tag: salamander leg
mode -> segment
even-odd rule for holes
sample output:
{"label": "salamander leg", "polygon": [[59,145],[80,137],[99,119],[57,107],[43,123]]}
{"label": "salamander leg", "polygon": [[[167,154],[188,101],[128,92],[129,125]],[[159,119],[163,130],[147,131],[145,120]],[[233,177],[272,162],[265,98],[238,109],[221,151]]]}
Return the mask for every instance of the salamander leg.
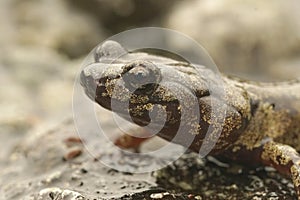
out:
{"label": "salamander leg", "polygon": [[222,155],[232,160],[254,166],[261,165],[269,166],[273,167],[282,174],[290,176],[293,182],[296,191],[298,196],[298,200],[300,200],[300,155],[295,149],[290,146],[277,143],[273,141],[268,141],[260,146],[260,147],[249,150],[245,148],[241,147],[237,150],[233,150],[234,148],[223,153]]}
{"label": "salamander leg", "polygon": [[115,140],[114,144],[119,147],[123,149],[130,149],[130,148],[134,149],[135,152],[139,152],[139,149],[142,143],[148,139],[149,138],[142,138],[136,137],[126,134],[124,134]]}
{"label": "salamander leg", "polygon": [[147,130],[141,129],[139,135],[142,137],[136,137],[132,135],[126,134],[124,134],[118,137],[114,142],[115,145],[123,149],[133,149],[136,153],[140,152],[140,146],[147,140],[151,138],[151,134],[146,131]]}
{"label": "salamander leg", "polygon": [[261,159],[263,164],[268,166],[272,166],[273,167],[281,173],[284,174],[289,175],[292,179],[294,186],[298,196],[298,199],[300,200],[300,156],[298,152],[293,148],[287,145],[283,145],[275,142],[270,141],[272,142],[268,142],[263,145],[263,149],[261,155]]}

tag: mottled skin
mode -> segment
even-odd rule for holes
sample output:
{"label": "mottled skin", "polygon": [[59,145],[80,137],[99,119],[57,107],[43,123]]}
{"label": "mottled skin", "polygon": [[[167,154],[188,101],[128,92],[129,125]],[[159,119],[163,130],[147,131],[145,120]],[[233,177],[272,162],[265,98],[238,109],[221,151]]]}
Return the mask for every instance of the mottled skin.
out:
{"label": "mottled skin", "polygon": [[[300,200],[300,159],[299,155],[300,147],[300,81],[296,80],[291,82],[274,84],[248,82],[225,76],[221,77],[223,83],[222,88],[213,71],[200,65],[200,75],[195,69],[194,65],[185,62],[141,52],[128,52],[118,43],[111,41],[107,41],[94,50],[94,64],[85,67],[81,74],[81,83],[87,95],[106,109],[112,109],[121,116],[141,126],[147,126],[150,122],[163,127],[157,135],[167,140],[186,146],[198,153],[209,126],[213,127],[209,139],[214,137],[219,131],[221,134],[210,154],[220,156],[248,164],[272,166],[282,173],[291,177]],[[225,95],[218,95],[218,91],[223,91]],[[182,131],[178,134],[179,127],[184,127]],[[212,110],[212,105],[217,108]],[[201,115],[196,115],[198,110]],[[150,120],[149,113],[153,116]],[[226,108],[226,115],[223,114]]]}

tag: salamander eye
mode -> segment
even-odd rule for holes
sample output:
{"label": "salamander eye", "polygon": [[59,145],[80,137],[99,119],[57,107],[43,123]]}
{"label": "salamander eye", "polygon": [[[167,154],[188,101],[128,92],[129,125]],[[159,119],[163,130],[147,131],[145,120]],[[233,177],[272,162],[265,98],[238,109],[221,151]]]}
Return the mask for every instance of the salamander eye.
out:
{"label": "salamander eye", "polygon": [[125,87],[131,91],[137,94],[148,94],[152,93],[156,89],[158,85],[161,80],[161,74],[159,68],[158,68],[152,63],[148,61],[135,61],[125,65],[125,66],[123,70],[122,76],[125,83]]}
{"label": "salamander eye", "polygon": [[105,58],[110,58],[112,59],[117,58],[127,53],[126,49],[125,49],[117,42],[110,40],[108,40],[106,41],[97,47],[96,48],[94,51],[94,56],[95,62],[100,62],[100,59]]}

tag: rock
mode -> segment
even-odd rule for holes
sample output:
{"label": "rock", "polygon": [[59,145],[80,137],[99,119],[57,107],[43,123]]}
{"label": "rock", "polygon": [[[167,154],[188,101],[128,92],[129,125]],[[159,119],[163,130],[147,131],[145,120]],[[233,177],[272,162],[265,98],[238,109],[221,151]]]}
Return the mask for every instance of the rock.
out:
{"label": "rock", "polygon": [[244,166],[238,166],[242,169],[237,173],[233,173],[231,169],[237,164],[231,163],[226,167],[226,165],[218,166],[214,159],[207,159],[201,160],[197,154],[189,153],[182,156],[181,158],[170,165],[156,172],[157,181],[160,186],[171,190],[180,191],[186,194],[191,194],[194,196],[199,196],[204,199],[253,199],[257,198],[268,199],[270,200],[275,198],[280,199],[291,199],[296,198],[294,188],[290,181],[284,183],[281,176],[275,171],[267,171],[263,168],[248,168]]}
{"label": "rock", "polygon": [[63,190],[59,188],[47,188],[40,191],[37,197],[37,200],[83,200],[87,199],[85,198],[79,193],[74,191],[68,190]]}
{"label": "rock", "polygon": [[93,19],[84,14],[71,9],[64,1],[55,0],[50,2],[46,1],[27,1],[15,0],[9,3],[14,6],[12,10],[10,6],[10,15],[12,15],[14,20],[10,25],[13,29],[18,30],[15,34],[15,43],[27,46],[37,45],[53,49],[71,58],[79,57],[86,54],[98,43],[103,39],[103,35],[102,30]]}
{"label": "rock", "polygon": [[[0,25],[1,36],[0,43],[1,47],[0,52],[1,101],[0,108],[3,112],[0,114],[1,134],[2,141],[8,141],[3,146],[11,144],[8,140],[12,140],[11,133],[17,133],[21,136],[31,128],[36,128],[43,123],[42,127],[45,128],[45,124],[51,124],[66,118],[65,113],[71,113],[71,99],[75,74],[81,65],[82,59],[80,56],[84,56],[99,42],[103,39],[103,35],[101,27],[95,24],[94,20],[82,13],[74,11],[63,1],[23,1],[15,0],[11,1],[3,0],[0,7]],[[22,138],[16,136],[13,140]],[[3,152],[2,150],[0,157],[2,157]]]}
{"label": "rock", "polygon": [[298,79],[296,78],[300,79],[300,59],[298,58],[294,58],[296,59],[289,59],[278,62],[272,67],[276,70],[270,70],[270,75],[278,80],[286,81],[287,80]]}
{"label": "rock", "polygon": [[138,0],[116,0],[112,1],[108,0],[68,0],[69,4],[80,10],[84,11],[89,14],[94,18],[104,27],[109,30],[111,34],[116,34],[122,31],[132,28],[150,25],[153,26],[161,26],[163,18],[167,15],[169,11],[179,0],[167,1],[160,1],[159,3],[155,0],[150,0],[142,2]]}
{"label": "rock", "polygon": [[[67,199],[62,197],[68,193],[72,198],[76,196],[81,196],[87,199],[104,199],[119,198],[123,195],[138,192],[149,189],[154,186],[156,186],[154,178],[150,176],[150,173],[142,174],[129,174],[116,171],[107,167],[90,154],[87,148],[81,143],[76,142],[71,144],[69,141],[73,141],[77,136],[75,128],[71,118],[58,126],[39,134],[30,134],[19,143],[10,153],[6,158],[9,164],[3,167],[0,173],[0,192],[6,200],[10,200],[27,198],[40,199],[46,195],[51,193],[58,198]],[[81,154],[66,161],[62,158],[75,148],[82,150]],[[99,141],[98,145],[101,153],[101,146],[104,146],[103,141]],[[89,141],[84,138],[83,140]]]}
{"label": "rock", "polygon": [[[216,1],[205,0],[201,1],[191,1],[179,3],[167,19],[166,26],[186,34],[200,43],[209,53],[220,69],[232,73],[265,81],[269,71],[277,70],[272,67],[277,62],[297,57],[300,47],[299,41],[300,37],[300,26],[299,22],[300,14],[298,11],[300,6],[299,1],[293,0],[288,3],[281,1],[256,1],[250,0],[246,1],[226,0]],[[261,76],[262,72],[265,75]]]}
{"label": "rock", "polygon": [[[6,200],[15,199],[41,199],[47,196],[52,198],[65,199],[79,198],[86,199],[128,199],[137,200],[142,198],[149,199],[231,199],[251,199],[256,198],[273,199],[277,197],[281,199],[290,199],[295,197],[295,192],[290,180],[284,179],[274,170],[266,170],[262,168],[250,169],[239,165],[240,170],[230,170],[235,164],[221,164],[214,159],[200,159],[196,153],[187,153],[173,163],[154,173],[146,173],[140,174],[119,172],[106,166],[89,152],[85,144],[76,139],[76,131],[71,118],[58,126],[38,135],[34,134],[28,135],[14,149],[9,156],[9,164],[2,168],[0,175],[0,191]],[[81,149],[81,154],[66,161],[62,158],[74,149]],[[105,157],[108,150],[101,150],[105,141],[98,141],[99,156]],[[89,142],[88,135],[80,140]],[[123,159],[115,155],[114,159]]]}

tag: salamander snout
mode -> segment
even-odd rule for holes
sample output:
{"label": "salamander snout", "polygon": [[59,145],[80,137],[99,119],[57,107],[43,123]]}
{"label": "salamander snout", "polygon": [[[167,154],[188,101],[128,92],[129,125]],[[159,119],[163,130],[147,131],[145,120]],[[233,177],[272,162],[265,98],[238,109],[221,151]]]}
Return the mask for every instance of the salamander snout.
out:
{"label": "salamander snout", "polygon": [[96,92],[96,91],[99,86],[101,78],[108,76],[105,74],[108,73],[109,65],[105,63],[93,63],[88,65],[83,68],[80,74],[80,83],[84,89],[86,94],[93,100],[95,100]]}
{"label": "salamander snout", "polygon": [[93,66],[88,66],[81,71],[80,76],[80,83],[84,89],[85,92],[90,99],[95,100],[96,90],[97,86],[97,82],[98,78],[97,77],[98,75],[96,71],[95,71],[97,68]]}

